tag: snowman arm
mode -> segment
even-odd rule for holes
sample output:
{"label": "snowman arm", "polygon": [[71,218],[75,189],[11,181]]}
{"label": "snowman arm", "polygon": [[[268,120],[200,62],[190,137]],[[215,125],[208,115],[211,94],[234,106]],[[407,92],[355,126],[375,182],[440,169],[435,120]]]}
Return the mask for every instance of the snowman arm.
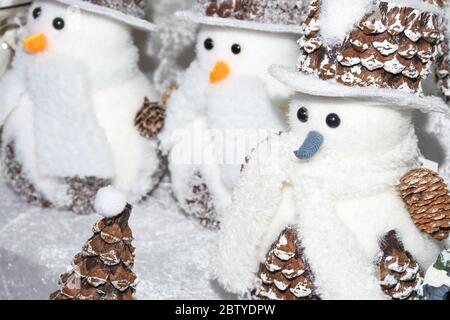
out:
{"label": "snowman arm", "polygon": [[24,81],[21,76],[20,72],[16,70],[12,69],[4,75],[2,79],[0,79],[0,126],[4,125],[5,121],[11,113],[18,105],[22,96],[25,91]]}
{"label": "snowman arm", "polygon": [[259,264],[263,261],[266,248],[261,247],[262,242],[272,223],[282,200],[283,183],[286,179],[280,164],[277,153],[270,152],[269,148],[265,148],[266,144],[257,148],[253,155],[258,154],[258,159],[252,158],[243,172],[233,195],[233,203],[224,215],[219,236],[217,255],[214,264],[216,277],[226,290],[242,296],[246,294],[254,288]]}
{"label": "snowman arm", "polygon": [[[205,115],[205,98],[207,83],[198,62],[194,61],[187,70],[180,86],[171,96],[167,104],[165,124],[163,130],[159,135],[159,139],[161,143],[161,149],[166,155],[179,140],[179,137],[182,137],[191,132],[193,123]],[[181,132],[186,130],[186,134]]]}

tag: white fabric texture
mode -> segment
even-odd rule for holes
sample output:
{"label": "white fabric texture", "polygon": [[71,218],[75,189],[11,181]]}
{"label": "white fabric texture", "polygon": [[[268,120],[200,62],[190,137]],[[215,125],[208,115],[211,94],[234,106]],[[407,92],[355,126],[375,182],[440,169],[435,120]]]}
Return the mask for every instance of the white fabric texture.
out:
{"label": "white fabric texture", "polygon": [[[34,136],[36,140],[38,168],[41,174],[52,177],[93,176],[101,178],[111,178],[114,174],[113,164],[110,160],[112,156],[111,147],[93,112],[93,107],[87,72],[76,60],[55,58],[57,59],[39,60],[29,65],[28,74],[28,80],[30,95],[34,103],[33,111],[34,119]],[[47,87],[51,83],[51,88]]]}

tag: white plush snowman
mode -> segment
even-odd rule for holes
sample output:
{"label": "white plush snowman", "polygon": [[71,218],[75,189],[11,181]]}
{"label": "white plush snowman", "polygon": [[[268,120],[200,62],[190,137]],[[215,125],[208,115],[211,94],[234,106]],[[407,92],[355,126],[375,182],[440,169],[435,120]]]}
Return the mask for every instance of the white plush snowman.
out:
{"label": "white plush snowman", "polygon": [[[250,293],[261,299],[410,299],[415,297],[420,284],[420,270],[426,270],[445,245],[449,246],[450,216],[450,197],[443,181],[434,173],[421,167],[420,154],[412,118],[413,110],[449,112],[441,98],[422,95],[420,87],[430,70],[412,74],[412,68],[432,68],[437,46],[442,40],[440,7],[421,3],[414,7],[414,3],[402,4],[397,1],[350,1],[341,5],[356,14],[340,22],[336,16],[345,14],[333,7],[333,0],[312,0],[305,26],[306,33],[300,42],[302,53],[297,70],[284,67],[273,67],[270,73],[297,92],[290,104],[289,118],[291,130],[259,145],[250,157],[235,191],[232,205],[223,220],[216,260],[217,279],[227,290],[242,295]],[[427,62],[415,55],[406,59],[401,49],[406,44],[415,52],[422,51],[414,45],[426,43],[432,53]],[[411,31],[411,20],[421,26],[428,25],[415,35]],[[326,29],[333,21],[335,30]],[[429,222],[430,230],[422,223]],[[435,33],[431,39],[431,28]]]}
{"label": "white plush snowman", "polygon": [[239,176],[241,162],[246,153],[261,139],[286,128],[286,102],[292,91],[269,76],[268,67],[275,63],[295,64],[297,52],[296,41],[301,30],[298,26],[302,13],[301,1],[233,1],[225,0],[217,1],[201,0],[195,11],[178,12],[177,16],[200,24],[196,48],[197,56],[185,74],[179,88],[168,103],[165,128],[160,137],[164,154],[169,154],[169,165],[174,193],[181,207],[188,214],[198,218],[206,225],[217,226],[218,213],[229,204],[231,193]]}
{"label": "white plush snowman", "polygon": [[134,124],[136,114],[143,104],[145,97],[154,98],[150,84],[138,67],[138,53],[131,34],[132,27],[150,31],[155,29],[154,25],[144,20],[145,10],[145,1],[139,0],[127,1],[59,0],[55,1],[35,1],[30,9],[26,31],[29,35],[24,40],[24,50],[18,53],[11,71],[0,81],[0,123],[4,125],[2,146],[3,168],[11,185],[30,202],[86,213],[93,210],[92,201],[98,189],[111,183],[127,195],[130,201],[138,201],[158,183],[159,165],[156,140],[142,137]]}

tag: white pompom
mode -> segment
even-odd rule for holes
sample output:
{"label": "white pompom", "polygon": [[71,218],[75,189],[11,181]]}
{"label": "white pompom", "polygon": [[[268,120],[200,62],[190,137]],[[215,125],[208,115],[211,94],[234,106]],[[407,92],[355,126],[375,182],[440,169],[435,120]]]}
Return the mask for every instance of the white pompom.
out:
{"label": "white pompom", "polygon": [[115,217],[116,216],[123,212],[127,204],[127,200],[125,196],[119,191],[112,186],[108,186],[99,190],[96,197],[95,202],[95,209],[97,213],[107,218]]}

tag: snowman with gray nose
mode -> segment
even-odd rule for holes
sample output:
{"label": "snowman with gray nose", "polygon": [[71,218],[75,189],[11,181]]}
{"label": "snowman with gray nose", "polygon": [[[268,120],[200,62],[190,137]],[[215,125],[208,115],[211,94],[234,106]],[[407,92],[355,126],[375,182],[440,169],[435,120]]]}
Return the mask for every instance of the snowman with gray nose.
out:
{"label": "snowman with gray nose", "polygon": [[[259,299],[414,299],[421,282],[421,270],[427,270],[444,246],[449,246],[450,211],[446,206],[436,205],[449,202],[448,190],[444,190],[439,200],[434,199],[435,183],[444,183],[435,173],[422,167],[421,156],[412,120],[413,111],[448,113],[448,108],[440,98],[425,95],[421,84],[426,78],[437,54],[436,48],[442,40],[442,7],[421,3],[415,7],[413,3],[401,4],[397,1],[350,0],[346,5],[343,1],[311,0],[308,16],[304,24],[305,34],[300,41],[301,55],[297,69],[275,66],[270,69],[273,76],[297,92],[290,104],[289,118],[291,130],[259,145],[250,156],[234,194],[220,233],[216,266],[218,280],[228,291],[241,295],[251,294]],[[424,207],[436,222],[433,230],[424,227],[416,216],[415,201],[426,198],[430,200]],[[349,17],[342,19],[335,15],[344,15],[339,7],[349,7]]]}

